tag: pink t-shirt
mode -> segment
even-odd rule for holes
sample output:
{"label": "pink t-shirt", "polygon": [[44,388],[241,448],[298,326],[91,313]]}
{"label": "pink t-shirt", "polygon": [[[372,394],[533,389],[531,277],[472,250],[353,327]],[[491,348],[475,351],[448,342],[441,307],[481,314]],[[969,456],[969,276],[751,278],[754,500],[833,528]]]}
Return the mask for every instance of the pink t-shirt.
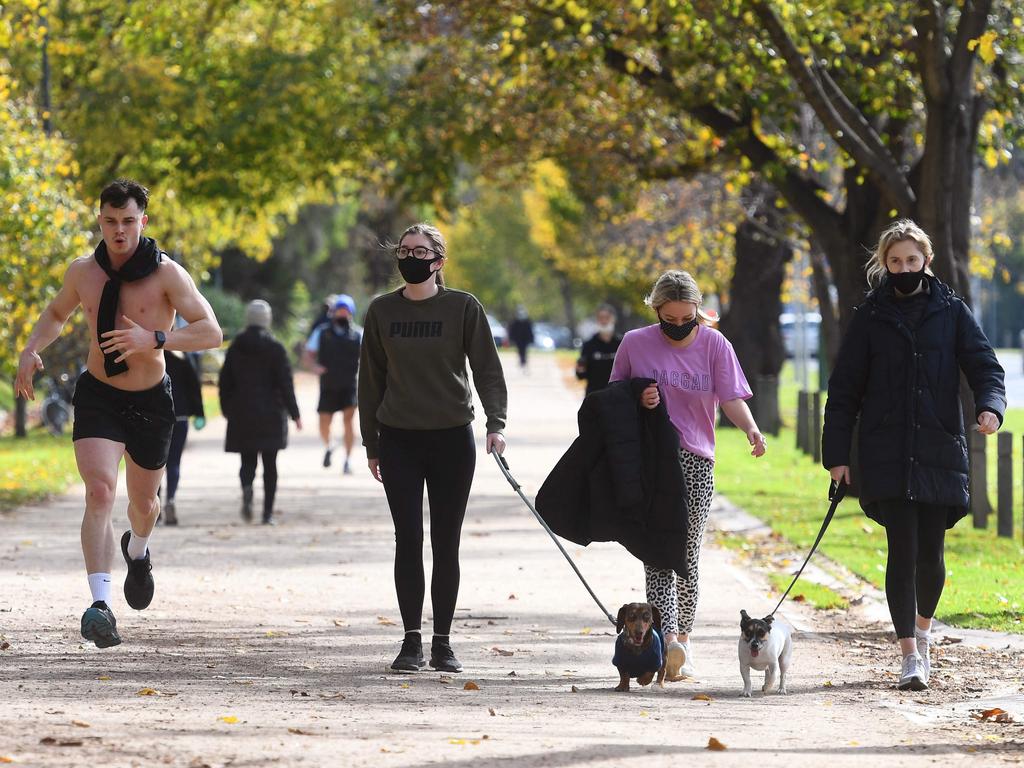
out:
{"label": "pink t-shirt", "polygon": [[696,339],[686,348],[674,348],[662,333],[658,324],[626,332],[616,354],[610,381],[642,377],[655,379],[673,425],[679,435],[681,447],[695,454],[713,460],[715,448],[715,426],[718,406],[721,401],[750,398],[752,393],[730,342],[717,330],[704,326],[698,327]]}

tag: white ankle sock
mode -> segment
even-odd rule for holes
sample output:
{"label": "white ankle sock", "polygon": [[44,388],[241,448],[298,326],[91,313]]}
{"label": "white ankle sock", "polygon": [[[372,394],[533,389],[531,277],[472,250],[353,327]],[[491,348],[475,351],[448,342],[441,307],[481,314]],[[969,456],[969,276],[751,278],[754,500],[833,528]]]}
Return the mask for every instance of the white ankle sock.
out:
{"label": "white ankle sock", "polygon": [[919,638],[928,641],[930,640],[930,629],[922,629],[916,626],[915,627],[914,634],[915,638]]}
{"label": "white ankle sock", "polygon": [[128,554],[131,559],[143,559],[146,554],[148,544],[149,536],[145,537],[138,536],[132,529],[127,548]]}
{"label": "white ankle sock", "polygon": [[112,585],[111,573],[93,573],[88,575],[88,580],[93,602],[102,601],[109,605],[111,597]]}

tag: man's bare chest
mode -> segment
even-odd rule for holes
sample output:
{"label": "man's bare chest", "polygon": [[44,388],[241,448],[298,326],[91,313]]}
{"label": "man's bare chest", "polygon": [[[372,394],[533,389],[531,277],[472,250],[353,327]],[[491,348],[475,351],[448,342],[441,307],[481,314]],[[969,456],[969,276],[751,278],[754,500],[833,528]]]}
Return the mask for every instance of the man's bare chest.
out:
{"label": "man's bare chest", "polygon": [[[119,328],[128,327],[123,317],[127,317],[142,326],[150,329],[165,328],[169,326],[173,314],[159,270],[139,280],[128,283],[122,283],[120,287],[115,327]],[[78,287],[79,296],[82,308],[91,326],[95,326],[96,320],[104,289],[108,282],[107,276],[97,265],[84,276]]]}

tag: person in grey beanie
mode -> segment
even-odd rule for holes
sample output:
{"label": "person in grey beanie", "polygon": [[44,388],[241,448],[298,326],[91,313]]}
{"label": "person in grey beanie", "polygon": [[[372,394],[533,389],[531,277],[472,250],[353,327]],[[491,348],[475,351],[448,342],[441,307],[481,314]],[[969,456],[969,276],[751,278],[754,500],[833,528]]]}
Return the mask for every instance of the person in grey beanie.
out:
{"label": "person in grey beanie", "polygon": [[287,446],[288,418],[293,420],[298,430],[303,428],[295,396],[291,367],[284,347],[271,333],[272,312],[269,304],[261,299],[248,303],[246,311],[246,328],[236,336],[229,347],[219,377],[219,392],[221,408],[228,423],[225,441],[225,452],[241,453],[240,477],[242,489],[241,517],[247,522],[252,520],[253,488],[258,458],[262,458],[264,489],[262,523],[274,525],[274,504],[277,482],[276,455]]}

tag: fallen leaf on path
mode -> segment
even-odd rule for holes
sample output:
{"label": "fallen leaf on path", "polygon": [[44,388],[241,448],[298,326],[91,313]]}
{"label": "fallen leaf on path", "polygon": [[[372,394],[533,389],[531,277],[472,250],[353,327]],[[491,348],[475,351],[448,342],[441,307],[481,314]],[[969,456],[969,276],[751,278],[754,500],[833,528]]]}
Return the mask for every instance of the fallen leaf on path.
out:
{"label": "fallen leaf on path", "polygon": [[92,726],[88,723],[83,721],[77,720],[71,720],[73,726],[84,728],[89,728]]}
{"label": "fallen leaf on path", "polygon": [[218,720],[228,724],[234,724],[240,722],[236,716],[220,716]]}
{"label": "fallen leaf on path", "polygon": [[394,621],[384,616],[377,616],[378,624],[386,626],[395,626],[396,624]]}
{"label": "fallen leaf on path", "polygon": [[0,755],[0,763],[5,763],[7,764],[14,763],[14,758],[7,756]]}
{"label": "fallen leaf on path", "polygon": [[514,651],[510,651],[504,650],[498,647],[492,647],[491,651],[501,656],[505,657],[514,655]]}
{"label": "fallen leaf on path", "polygon": [[465,683],[463,690],[476,691],[480,690],[478,684],[473,681],[469,681]]}
{"label": "fallen leaf on path", "polygon": [[806,601],[806,597],[802,594],[797,594],[792,597],[793,602],[804,602]]}
{"label": "fallen leaf on path", "polygon": [[492,708],[488,708],[489,715],[493,717],[496,716],[496,711]]}
{"label": "fallen leaf on path", "polygon": [[11,647],[9,642],[5,641],[1,642],[0,643],[0,651],[5,651],[9,649]]}
{"label": "fallen leaf on path", "polygon": [[344,699],[345,695],[343,693],[337,692],[339,693],[327,694],[322,693],[318,696],[323,699],[333,700],[338,699]]}
{"label": "fallen leaf on path", "polygon": [[986,710],[975,710],[971,715],[976,719],[982,721],[986,721],[990,719],[997,723],[1011,723],[1015,722],[1013,717],[1006,711],[998,707]]}
{"label": "fallen leaf on path", "polygon": [[454,738],[450,738],[449,741],[450,744],[461,745],[480,745],[480,739],[470,739]]}
{"label": "fallen leaf on path", "polygon": [[571,692],[576,693],[580,692],[576,685],[572,685],[571,688]]}
{"label": "fallen leaf on path", "polygon": [[297,735],[304,735],[311,736],[316,734],[297,728],[289,727],[288,730],[289,733]]}
{"label": "fallen leaf on path", "polygon": [[516,600],[518,599],[516,595],[514,593],[510,593],[510,594],[508,597],[509,600]]}
{"label": "fallen leaf on path", "polygon": [[692,696],[692,700],[694,700],[710,702],[714,699],[705,693],[699,693]]}
{"label": "fallen leaf on path", "polygon": [[76,739],[67,739],[65,738],[59,739],[52,737],[43,737],[38,743],[49,746],[83,746],[83,741]]}
{"label": "fallen leaf on path", "polygon": [[333,624],[334,622],[334,626],[339,627],[348,627],[347,623],[343,620],[339,619],[334,619]]}
{"label": "fallen leaf on path", "polygon": [[649,717],[649,712],[645,711],[646,710],[642,710],[639,712],[639,716],[644,717]]}
{"label": "fallen leaf on path", "polygon": [[142,696],[151,696],[160,695],[160,691],[156,689],[145,687],[138,691],[137,695]]}
{"label": "fallen leaf on path", "polygon": [[823,682],[823,687],[834,687],[834,685],[831,680],[827,680]]}
{"label": "fallen leaf on path", "polygon": [[707,745],[706,749],[713,751],[724,751],[727,749],[726,745],[721,742],[715,737],[710,737]]}
{"label": "fallen leaf on path", "polygon": [[104,675],[98,677],[97,680],[102,681],[107,681],[111,680],[111,676]]}
{"label": "fallen leaf on path", "polygon": [[304,691],[300,691],[296,689],[291,689],[289,693],[293,696],[309,697],[309,693]]}
{"label": "fallen leaf on path", "polygon": [[452,682],[452,678],[450,676],[442,675],[438,678],[438,682],[442,684],[448,684]]}
{"label": "fallen leaf on path", "polygon": [[410,688],[410,684],[408,683],[402,683],[401,685],[400,683],[400,688],[406,689]]}
{"label": "fallen leaf on path", "polygon": [[514,671],[509,672],[507,676],[510,677],[517,677],[517,673],[513,670]]}

